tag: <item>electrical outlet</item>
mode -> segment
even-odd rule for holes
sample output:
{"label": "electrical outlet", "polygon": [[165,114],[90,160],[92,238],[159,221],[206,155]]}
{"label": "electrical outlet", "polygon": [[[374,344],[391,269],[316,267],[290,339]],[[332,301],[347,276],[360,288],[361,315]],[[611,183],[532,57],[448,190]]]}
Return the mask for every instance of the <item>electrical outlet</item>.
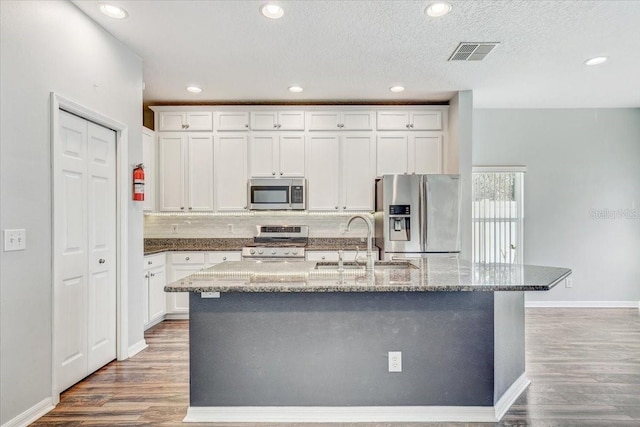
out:
{"label": "electrical outlet", "polygon": [[402,352],[398,351],[388,351],[388,372],[402,372]]}
{"label": "electrical outlet", "polygon": [[229,233],[233,233],[234,232],[234,228],[233,224],[227,224],[227,230]]}
{"label": "electrical outlet", "polygon": [[4,251],[18,251],[26,249],[26,229],[6,229],[4,232]]}
{"label": "electrical outlet", "polygon": [[572,282],[572,278],[570,277],[569,277],[565,279],[565,287],[568,288],[572,288],[573,284]]}
{"label": "electrical outlet", "polygon": [[172,231],[173,234],[177,234],[178,232],[178,224],[173,224],[171,225]]}

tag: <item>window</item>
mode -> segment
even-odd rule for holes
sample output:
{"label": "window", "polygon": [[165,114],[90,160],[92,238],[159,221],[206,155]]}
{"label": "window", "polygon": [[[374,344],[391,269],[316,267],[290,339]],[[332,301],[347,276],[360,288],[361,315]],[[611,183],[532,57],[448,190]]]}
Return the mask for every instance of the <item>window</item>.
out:
{"label": "window", "polygon": [[473,261],[481,264],[494,263],[517,264],[523,263],[523,179],[526,168],[521,166],[515,167],[473,167],[472,197]]}

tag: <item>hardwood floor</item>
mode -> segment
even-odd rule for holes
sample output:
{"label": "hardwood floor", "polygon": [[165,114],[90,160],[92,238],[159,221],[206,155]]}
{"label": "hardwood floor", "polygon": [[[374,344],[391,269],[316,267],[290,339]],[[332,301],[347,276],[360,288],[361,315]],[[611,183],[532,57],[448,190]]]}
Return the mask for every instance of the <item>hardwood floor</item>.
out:
{"label": "hardwood floor", "polygon": [[[527,374],[532,383],[514,404],[500,423],[362,424],[332,424],[328,425],[380,427],[419,426],[560,426],[564,427],[611,426],[640,426],[640,311],[636,309],[536,309],[526,309]],[[37,421],[33,426],[202,426],[222,426],[222,424],[182,424],[188,404],[188,321],[166,321],[146,332],[146,340],[150,347],[129,360],[111,363],[64,393],[57,408]],[[320,424],[304,424],[305,427],[318,427]],[[232,424],[236,426],[246,426],[250,424]],[[302,424],[285,424],[296,427]]]}

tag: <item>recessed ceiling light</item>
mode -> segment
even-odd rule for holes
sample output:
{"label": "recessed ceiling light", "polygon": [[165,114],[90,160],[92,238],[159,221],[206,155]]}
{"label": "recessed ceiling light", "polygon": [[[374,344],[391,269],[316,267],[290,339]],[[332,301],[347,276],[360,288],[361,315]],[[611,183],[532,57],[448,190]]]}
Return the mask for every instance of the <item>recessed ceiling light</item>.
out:
{"label": "recessed ceiling light", "polygon": [[125,19],[128,15],[127,11],[120,7],[105,3],[99,3],[98,6],[100,11],[107,16],[116,19]]}
{"label": "recessed ceiling light", "polygon": [[278,19],[282,17],[284,13],[284,12],[283,8],[276,4],[263,4],[260,9],[262,14],[266,17],[272,19]]}
{"label": "recessed ceiling light", "polygon": [[202,91],[202,89],[200,87],[192,85],[186,87],[187,91],[194,93],[201,93]]}
{"label": "recessed ceiling light", "polygon": [[596,65],[604,63],[609,58],[602,56],[600,57],[594,57],[589,59],[584,62],[587,65]]}
{"label": "recessed ceiling light", "polygon": [[431,17],[440,17],[445,15],[449,13],[452,9],[452,5],[446,2],[442,1],[438,1],[428,5],[425,11],[426,14]]}
{"label": "recessed ceiling light", "polygon": [[393,86],[389,88],[390,91],[396,93],[403,92],[405,89],[405,87],[401,86]]}
{"label": "recessed ceiling light", "polygon": [[304,90],[303,87],[295,85],[293,86],[291,86],[287,89],[291,92],[295,93],[299,93],[303,91]]}

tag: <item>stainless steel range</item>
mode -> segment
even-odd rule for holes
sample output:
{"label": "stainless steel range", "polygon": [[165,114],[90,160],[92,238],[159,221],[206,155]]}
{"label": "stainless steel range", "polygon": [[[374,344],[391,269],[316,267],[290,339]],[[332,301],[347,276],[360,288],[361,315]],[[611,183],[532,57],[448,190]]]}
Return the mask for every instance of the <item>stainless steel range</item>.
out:
{"label": "stainless steel range", "polygon": [[298,260],[303,261],[305,258],[305,248],[308,242],[308,226],[304,225],[285,226],[275,225],[258,225],[256,228],[256,233],[253,244],[242,249],[242,260],[287,260],[291,261]]}

